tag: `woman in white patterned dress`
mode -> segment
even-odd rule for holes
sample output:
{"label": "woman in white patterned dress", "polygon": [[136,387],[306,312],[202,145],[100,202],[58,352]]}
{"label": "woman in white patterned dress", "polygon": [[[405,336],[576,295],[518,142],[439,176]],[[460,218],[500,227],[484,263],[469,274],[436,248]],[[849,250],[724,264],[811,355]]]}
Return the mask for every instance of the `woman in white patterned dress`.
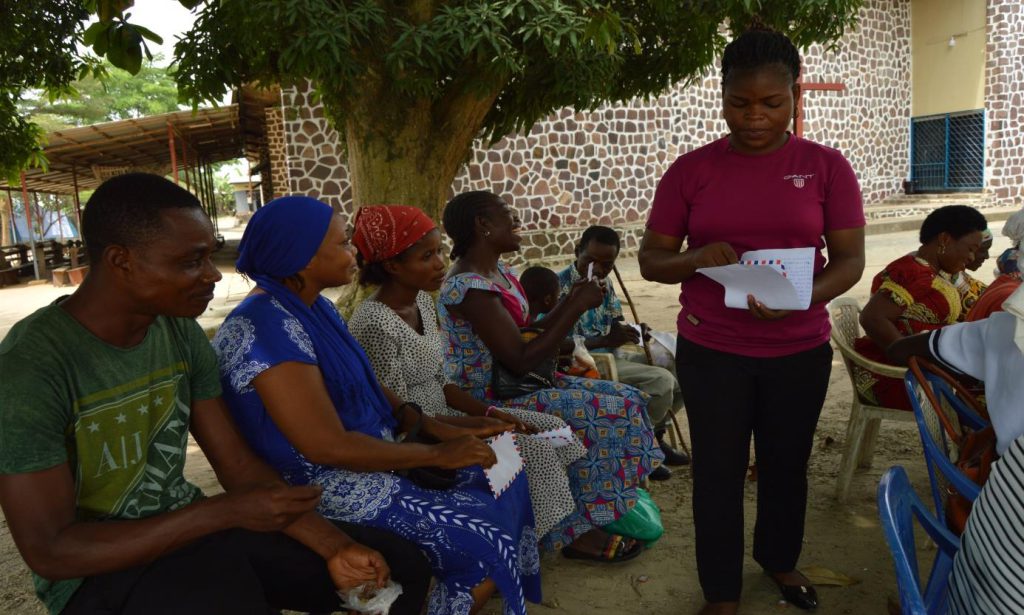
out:
{"label": "woman in white patterned dress", "polygon": [[440,232],[420,210],[410,207],[375,206],[362,208],[356,221],[353,239],[359,249],[360,283],[381,285],[376,293],[358,306],[349,323],[350,330],[365,351],[380,382],[401,398],[416,402],[428,414],[458,424],[459,417],[494,417],[514,425],[519,433],[517,443],[524,459],[534,513],[537,534],[542,537],[578,508],[570,487],[567,466],[586,455],[586,449],[575,436],[562,446],[527,434],[565,428],[567,423],[555,416],[527,410],[498,408],[476,399],[448,380],[444,373],[444,343],[439,331],[436,310],[427,291],[438,289],[443,281],[445,265],[440,255]]}

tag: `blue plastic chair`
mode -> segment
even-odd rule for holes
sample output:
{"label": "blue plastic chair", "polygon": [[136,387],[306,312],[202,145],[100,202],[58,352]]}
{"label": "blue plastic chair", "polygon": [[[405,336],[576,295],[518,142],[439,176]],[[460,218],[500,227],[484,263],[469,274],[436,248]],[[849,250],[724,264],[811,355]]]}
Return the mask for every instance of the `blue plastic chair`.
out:
{"label": "blue plastic chair", "polygon": [[[905,387],[912,406],[922,444],[937,518],[946,525],[946,503],[951,489],[973,502],[980,492],[980,487],[957,467],[954,462],[955,457],[953,447],[937,416],[936,412],[945,412],[945,408],[934,408],[922,390],[923,386],[933,386],[935,382],[930,377],[922,365],[928,383],[919,383],[912,370],[908,370],[904,376]],[[945,381],[940,383],[949,396],[943,398],[939,388],[933,389],[940,400],[947,399],[961,426],[980,429],[988,424],[953,395]]]}
{"label": "blue plastic chair", "polygon": [[[878,508],[884,535],[894,561],[901,611],[905,615],[944,615],[947,611],[947,588],[954,557],[960,547],[960,541],[940,520],[933,516],[914,491],[903,467],[897,466],[891,468],[882,476],[878,489]],[[938,545],[938,551],[925,585],[921,585],[914,535],[914,518],[916,518],[930,538]]]}

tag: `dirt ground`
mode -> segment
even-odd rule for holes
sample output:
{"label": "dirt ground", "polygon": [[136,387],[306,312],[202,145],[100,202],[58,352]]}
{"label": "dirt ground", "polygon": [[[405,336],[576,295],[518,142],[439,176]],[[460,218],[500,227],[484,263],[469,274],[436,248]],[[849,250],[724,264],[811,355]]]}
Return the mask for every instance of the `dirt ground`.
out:
{"label": "dirt ground", "polygon": [[[854,475],[849,502],[839,505],[833,496],[852,394],[849,379],[837,354],[832,373],[827,400],[819,424],[809,470],[810,494],[801,567],[814,565],[852,577],[857,583],[846,587],[819,586],[820,615],[867,615],[887,612],[887,598],[897,595],[892,564],[878,523],[874,489],[882,472],[893,464],[906,467],[919,494],[927,494],[927,477],[922,461],[918,436],[912,424],[883,424],[873,466]],[[591,613],[680,615],[695,613],[703,602],[697,581],[692,536],[691,479],[687,468],[676,470],[671,480],[652,484],[650,491],[661,509],[666,532],[661,541],[637,560],[618,565],[580,563],[549,554],[543,561],[544,603],[530,606],[530,615],[582,615]],[[0,524],[0,613],[45,613],[32,594],[31,579],[11,540],[5,521]],[[677,309],[677,289],[642,281],[633,257],[622,257],[619,266],[642,318],[657,329],[672,330]],[[746,493],[747,545],[742,613],[753,615],[800,611],[780,601],[777,591],[749,555],[756,500],[756,483],[749,482]],[[865,303],[871,277],[891,260],[916,248],[916,231],[868,237],[868,265],[863,279],[849,294]],[[45,285],[21,286],[0,290],[0,337],[18,319],[67,291]],[[246,284],[225,265],[226,279],[219,285],[217,298],[203,321],[211,322],[223,317],[229,305],[246,293]],[[211,470],[194,444],[189,451],[187,476],[210,494],[219,490]],[[931,549],[921,540],[922,565],[930,566]],[[993,259],[978,272],[979,278],[991,280]],[[997,236],[992,256],[1009,246],[1005,239]],[[496,600],[484,612],[495,615],[501,611]]]}

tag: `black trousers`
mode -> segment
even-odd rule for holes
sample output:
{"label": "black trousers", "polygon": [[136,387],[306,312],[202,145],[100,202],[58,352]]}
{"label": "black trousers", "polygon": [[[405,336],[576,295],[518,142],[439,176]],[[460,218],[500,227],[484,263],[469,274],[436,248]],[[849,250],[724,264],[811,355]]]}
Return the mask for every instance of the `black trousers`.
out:
{"label": "black trousers", "polygon": [[768,572],[786,572],[795,569],[801,550],[807,497],[807,466],[816,426],[825,397],[831,369],[832,350],[828,343],[804,352],[777,358],[755,358],[717,351],[680,338],[677,343],[676,366],[691,431],[693,459],[693,506],[698,574],[706,601],[738,601],[741,593],[744,546],[743,496],[751,437],[753,433],[758,471],[757,492],[757,516],[754,532],[753,558]]}
{"label": "black trousers", "polygon": [[[313,551],[282,533],[262,533],[236,529],[209,535],[148,564],[121,571],[86,578],[61,615],[98,615],[102,614],[145,615],[260,615],[276,613],[281,609],[309,612],[330,612],[340,609],[340,601],[323,559]],[[414,544],[385,531],[336,522],[339,527],[355,540],[378,551],[385,557],[395,581],[403,585],[403,593],[390,610],[391,615],[420,615],[430,583],[431,573],[427,560]]]}

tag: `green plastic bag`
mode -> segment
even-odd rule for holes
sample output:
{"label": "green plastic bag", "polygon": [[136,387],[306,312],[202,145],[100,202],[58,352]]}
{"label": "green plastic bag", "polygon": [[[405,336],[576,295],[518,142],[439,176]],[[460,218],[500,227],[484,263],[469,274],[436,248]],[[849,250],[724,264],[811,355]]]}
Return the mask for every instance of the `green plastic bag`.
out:
{"label": "green plastic bag", "polygon": [[626,514],[610,524],[605,525],[602,529],[608,532],[633,538],[645,542],[648,547],[660,539],[664,532],[659,508],[645,489],[637,488],[638,496],[636,506]]}

